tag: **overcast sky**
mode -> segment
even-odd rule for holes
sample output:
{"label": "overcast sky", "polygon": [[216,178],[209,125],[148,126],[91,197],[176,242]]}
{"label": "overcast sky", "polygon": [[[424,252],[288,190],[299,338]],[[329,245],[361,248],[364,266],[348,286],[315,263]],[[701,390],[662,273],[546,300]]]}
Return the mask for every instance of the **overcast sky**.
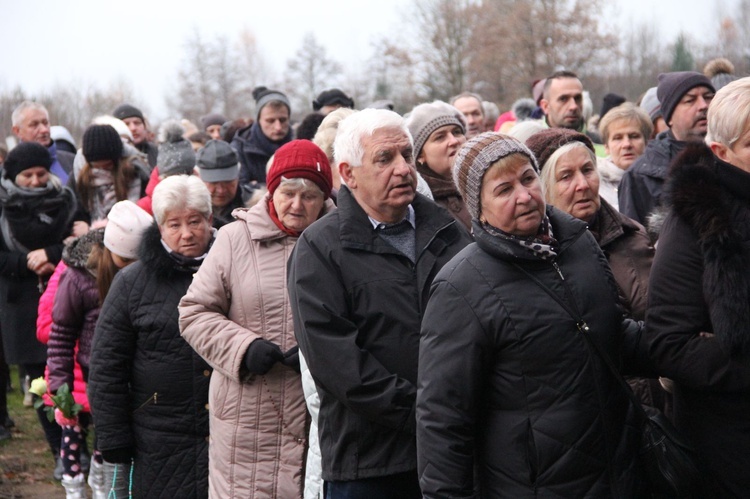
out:
{"label": "overcast sky", "polygon": [[[401,34],[409,25],[412,2],[404,0],[229,0],[128,0],[116,2],[101,0],[0,0],[3,25],[0,31],[0,90],[19,86],[28,92],[39,92],[59,84],[94,85],[105,89],[118,80],[126,80],[143,102],[138,104],[151,112],[157,120],[165,117],[164,96],[176,86],[176,74],[182,55],[183,44],[195,27],[208,39],[222,33],[233,39],[244,27],[254,33],[264,58],[274,69],[273,79],[279,81],[287,60],[295,55],[305,33],[312,31],[331,57],[346,67],[354,67],[371,55],[371,42],[379,36]],[[665,41],[672,41],[681,30],[699,40],[714,36],[720,12],[727,12],[738,0],[607,0],[608,8],[601,21],[612,29],[626,29],[634,23],[652,23],[663,31]]]}

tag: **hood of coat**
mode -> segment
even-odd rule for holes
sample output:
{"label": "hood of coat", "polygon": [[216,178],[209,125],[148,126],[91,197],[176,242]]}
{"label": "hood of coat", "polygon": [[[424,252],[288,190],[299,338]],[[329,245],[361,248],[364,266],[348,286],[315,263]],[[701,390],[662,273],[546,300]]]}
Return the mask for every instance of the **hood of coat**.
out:
{"label": "hood of coat", "polygon": [[94,246],[103,243],[104,232],[104,228],[100,228],[91,230],[85,234],[73,240],[64,247],[62,258],[66,265],[82,269],[87,267],[87,262],[90,254]]}

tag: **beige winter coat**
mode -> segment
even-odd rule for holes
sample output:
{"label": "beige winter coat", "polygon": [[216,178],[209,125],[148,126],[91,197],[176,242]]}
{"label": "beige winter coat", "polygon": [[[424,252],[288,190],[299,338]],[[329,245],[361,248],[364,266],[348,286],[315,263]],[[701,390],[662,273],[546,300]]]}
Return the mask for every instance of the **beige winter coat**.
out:
{"label": "beige winter coat", "polygon": [[286,262],[297,240],[283,232],[271,221],[265,200],[248,210],[239,208],[232,213],[239,220],[220,229],[216,240],[179,307],[181,334],[214,369],[209,391],[210,431],[209,462],[209,489],[211,498],[293,498],[302,496],[309,418],[306,409],[300,374],[278,362],[266,375],[250,375],[243,364],[243,357],[252,341],[261,338],[276,342],[284,352],[296,345],[291,312],[286,287]]}

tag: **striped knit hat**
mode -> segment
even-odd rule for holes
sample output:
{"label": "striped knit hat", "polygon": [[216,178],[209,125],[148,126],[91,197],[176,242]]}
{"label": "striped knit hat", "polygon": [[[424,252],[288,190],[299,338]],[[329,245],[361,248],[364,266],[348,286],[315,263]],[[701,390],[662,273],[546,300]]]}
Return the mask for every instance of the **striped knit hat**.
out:
{"label": "striped knit hat", "polygon": [[471,139],[464,144],[457,154],[453,169],[453,179],[473,219],[479,219],[480,213],[480,194],[483,177],[486,171],[496,162],[501,159],[514,154],[522,154],[528,158],[535,171],[539,174],[539,168],[533,153],[522,143],[513,137],[493,132],[485,132]]}

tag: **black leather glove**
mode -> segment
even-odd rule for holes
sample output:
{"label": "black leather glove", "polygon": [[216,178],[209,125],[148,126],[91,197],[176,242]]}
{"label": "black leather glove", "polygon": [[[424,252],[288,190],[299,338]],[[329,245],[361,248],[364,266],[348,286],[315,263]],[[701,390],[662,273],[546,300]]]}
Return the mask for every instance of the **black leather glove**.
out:
{"label": "black leather glove", "polygon": [[119,448],[107,450],[101,450],[103,460],[109,463],[116,464],[130,464],[132,459],[134,456],[134,450],[130,447],[123,448]]}
{"label": "black leather glove", "polygon": [[266,374],[273,366],[277,362],[284,360],[284,355],[278,345],[265,339],[256,339],[250,345],[244,357],[244,363],[250,373],[257,374]]}
{"label": "black leather glove", "polygon": [[296,345],[284,353],[284,358],[282,362],[284,365],[289,367],[293,369],[298,373],[300,373],[299,351],[299,347]]}

